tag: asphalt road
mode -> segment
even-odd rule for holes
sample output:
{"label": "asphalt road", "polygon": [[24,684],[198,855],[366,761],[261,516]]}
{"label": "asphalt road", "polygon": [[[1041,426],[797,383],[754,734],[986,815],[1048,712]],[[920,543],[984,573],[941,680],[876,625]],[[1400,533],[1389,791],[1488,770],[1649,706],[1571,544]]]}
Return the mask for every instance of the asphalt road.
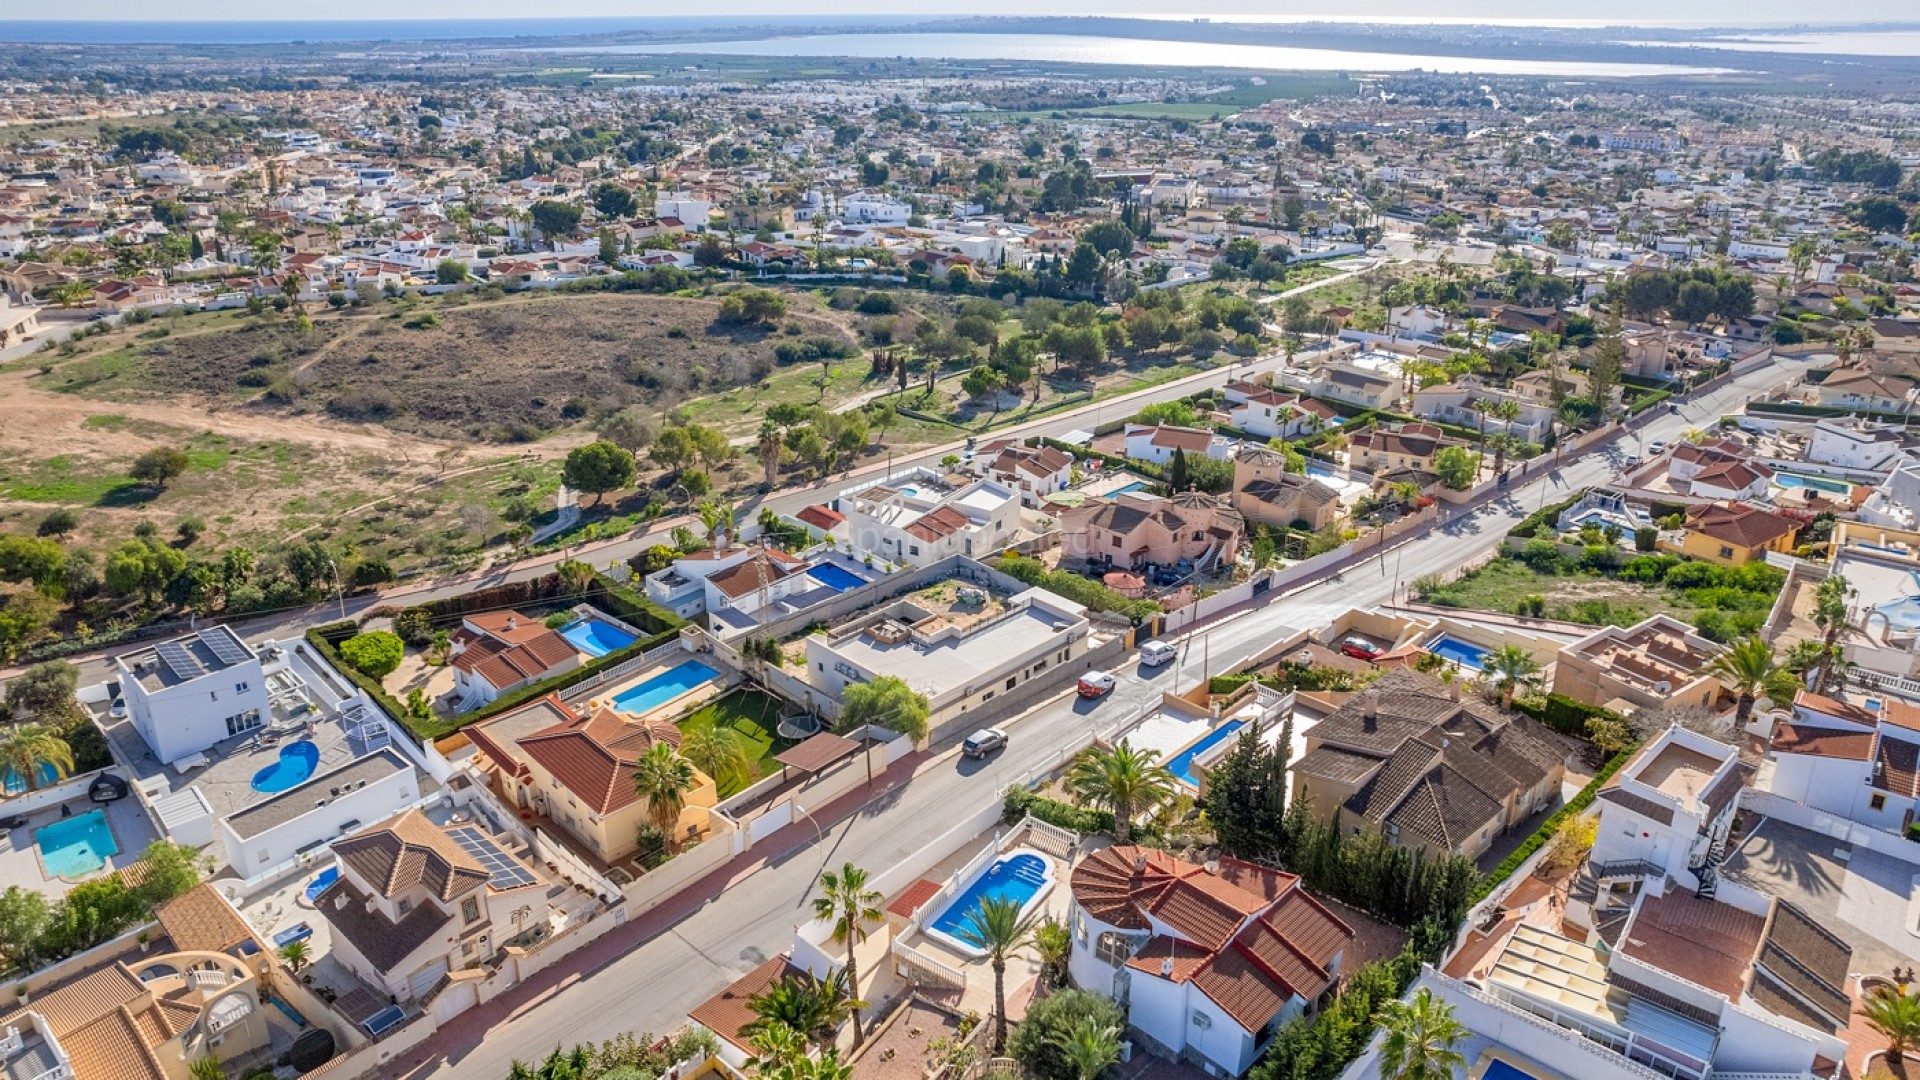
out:
{"label": "asphalt road", "polygon": [[535,1061],[556,1047],[606,1039],[621,1031],[664,1032],[680,1026],[687,1011],[754,966],[788,947],[795,926],[805,921],[814,882],[821,869],[850,861],[875,870],[897,864],[944,834],[952,822],[999,799],[1002,787],[1053,761],[1090,726],[1107,729],[1153,704],[1162,690],[1193,685],[1206,665],[1212,673],[1229,670],[1299,628],[1319,627],[1344,610],[1388,603],[1399,583],[1455,567],[1488,551],[1525,515],[1582,487],[1605,482],[1641,440],[1677,439],[1690,427],[1701,427],[1761,391],[1796,376],[1805,361],[1761,368],[1614,443],[1389,549],[1379,559],[1195,629],[1181,662],[1143,673],[1129,660],[1112,695],[1093,704],[1065,695],[1005,725],[1012,737],[1008,750],[986,763],[965,762],[952,752],[916,760],[913,773],[835,822],[829,812],[817,838],[796,825],[748,854],[758,860],[766,847],[778,853],[763,864],[738,866],[725,888],[688,899],[685,911],[656,912],[658,926],[645,919],[562,962],[553,978],[464,1015],[389,1070],[388,1076],[504,1077],[512,1060]]}

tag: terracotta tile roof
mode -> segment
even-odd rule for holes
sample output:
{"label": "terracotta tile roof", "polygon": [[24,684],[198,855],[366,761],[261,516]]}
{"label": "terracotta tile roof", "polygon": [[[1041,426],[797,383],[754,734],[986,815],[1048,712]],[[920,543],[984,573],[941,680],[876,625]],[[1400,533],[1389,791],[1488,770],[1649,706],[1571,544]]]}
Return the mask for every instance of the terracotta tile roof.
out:
{"label": "terracotta tile roof", "polygon": [[955,533],[971,524],[966,516],[949,506],[941,506],[910,523],[904,528],[909,534],[922,540],[932,542]]}
{"label": "terracotta tile roof", "polygon": [[224,952],[236,945],[255,938],[251,928],[220,893],[209,884],[203,883],[155,908],[154,917],[178,950]]}
{"label": "terracotta tile roof", "polygon": [[369,962],[385,973],[390,973],[424,944],[450,926],[455,917],[432,903],[418,904],[397,922],[390,921],[376,906],[371,910],[369,896],[343,875],[316,898],[315,906],[334,934],[348,942]]}
{"label": "terracotta tile roof", "polygon": [[562,664],[579,659],[574,645],[552,629],[540,626],[537,633],[520,642],[510,644],[491,637],[478,638],[453,657],[451,663],[456,669],[481,678],[496,689],[503,689],[542,679]]}
{"label": "terracotta tile roof", "polygon": [[335,843],[332,849],[346,867],[383,897],[395,898],[419,885],[441,900],[451,900],[489,882],[490,873],[420,811],[413,808],[386,822]]}
{"label": "terracotta tile roof", "polygon": [[629,806],[637,800],[632,778],[635,763],[658,742],[679,747],[682,732],[670,722],[659,720],[630,721],[617,711],[602,707],[586,718],[560,723],[517,740],[518,748],[597,813],[604,815]]}
{"label": "terracotta tile roof", "polygon": [[517,749],[517,739],[557,724],[576,720],[580,717],[556,694],[550,694],[526,705],[465,728],[464,733],[486,757],[511,775],[522,778],[531,774]]}
{"label": "terracotta tile roof", "polygon": [[1689,507],[1685,526],[1691,531],[1728,544],[1748,548],[1758,547],[1784,536],[1790,536],[1799,527],[1792,519],[1772,512],[1742,505],[1709,505]]}
{"label": "terracotta tile roof", "polygon": [[748,1006],[748,1001],[790,975],[797,976],[801,973],[784,954],[770,959],[737,980],[716,995],[688,1012],[689,1018],[712,1032],[718,1037],[744,1050],[751,1050],[750,1041],[741,1031],[757,1017]]}
{"label": "terracotta tile roof", "polygon": [[164,1079],[167,1074],[148,1039],[133,1015],[124,1005],[108,1012],[95,1021],[63,1033],[56,1030],[56,1037],[67,1052],[76,1077],[113,1077],[117,1080]]}
{"label": "terracotta tile roof", "polygon": [[1794,704],[1797,709],[1801,708],[1835,718],[1867,726],[1874,726],[1878,720],[1877,714],[1859,706],[1806,690],[1800,690],[1795,695]]}
{"label": "terracotta tile roof", "polygon": [[1129,438],[1150,433],[1152,445],[1169,449],[1180,449],[1190,453],[1207,451],[1214,437],[1211,432],[1183,427],[1158,425],[1150,430],[1138,424],[1127,428],[1125,436]]}
{"label": "terracotta tile roof", "polygon": [[1839,759],[1865,761],[1873,756],[1875,736],[1873,732],[1834,729],[1781,722],[1776,725],[1769,747],[1776,752],[1799,754]]}
{"label": "terracotta tile roof", "polygon": [[797,520],[824,531],[829,531],[845,522],[845,516],[823,505],[809,505],[795,515]]}
{"label": "terracotta tile roof", "polygon": [[1131,969],[1168,979],[1176,983],[1186,982],[1200,972],[1215,955],[1213,951],[1182,940],[1164,935],[1154,935],[1126,964]]}
{"label": "terracotta tile roof", "polygon": [[893,899],[886,908],[886,913],[909,918],[940,891],[942,887],[939,883],[922,878],[915,881]]}
{"label": "terracotta tile roof", "polygon": [[[1791,903],[1777,899],[1770,910],[1759,954],[1755,960],[1755,991],[1757,997],[1763,975],[1780,985],[1776,997],[1796,999],[1787,1015],[1832,1033],[1846,1028],[1852,1009],[1845,987],[1852,957],[1852,948]],[[1804,1013],[1811,1011],[1817,1019],[1804,1018]]]}
{"label": "terracotta tile roof", "polygon": [[796,573],[798,568],[771,558],[766,551],[757,551],[739,563],[711,575],[707,580],[724,595],[736,599],[746,596]]}
{"label": "terracotta tile roof", "polygon": [[1911,798],[1920,796],[1920,746],[1898,739],[1881,736],[1875,751],[1876,770],[1872,786]]}
{"label": "terracotta tile roof", "polygon": [[1879,718],[1884,722],[1912,731],[1920,731],[1920,709],[1903,701],[1886,696],[1882,701]]}
{"label": "terracotta tile roof", "polygon": [[486,634],[511,643],[520,643],[530,641],[548,629],[541,620],[511,610],[495,612],[484,612],[464,616],[463,621]]}

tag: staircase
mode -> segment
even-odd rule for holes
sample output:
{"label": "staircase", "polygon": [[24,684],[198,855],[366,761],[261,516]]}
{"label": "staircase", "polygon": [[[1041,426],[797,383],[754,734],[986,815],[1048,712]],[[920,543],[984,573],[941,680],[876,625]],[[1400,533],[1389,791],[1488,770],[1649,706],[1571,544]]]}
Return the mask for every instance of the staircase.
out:
{"label": "staircase", "polygon": [[1722,835],[1715,840],[1703,855],[1689,863],[1689,870],[1696,875],[1698,882],[1694,896],[1700,899],[1712,899],[1716,894],[1718,881],[1717,868],[1725,859],[1726,836]]}

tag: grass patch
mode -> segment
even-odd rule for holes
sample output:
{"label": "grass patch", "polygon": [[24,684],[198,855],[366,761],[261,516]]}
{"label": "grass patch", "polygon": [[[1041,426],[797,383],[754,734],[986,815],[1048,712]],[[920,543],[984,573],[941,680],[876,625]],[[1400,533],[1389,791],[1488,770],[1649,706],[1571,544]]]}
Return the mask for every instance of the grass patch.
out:
{"label": "grass patch", "polygon": [[780,768],[773,757],[794,745],[792,741],[780,738],[774,731],[782,708],[778,700],[760,690],[739,689],[712,700],[677,723],[685,733],[712,730],[717,726],[732,731],[740,741],[748,757],[750,775],[725,777],[719,781],[719,795],[723,798],[730,797]]}
{"label": "grass patch", "polygon": [[1783,572],[1760,563],[1737,567],[1719,567],[1667,554],[1629,557],[1619,566],[1595,566],[1557,553],[1551,541],[1534,540],[1518,556],[1508,553],[1448,584],[1417,585],[1422,599],[1434,605],[1524,614],[1526,598],[1545,599],[1545,617],[1581,624],[1628,626],[1658,612],[1693,624],[1704,637],[1722,643],[1759,631],[1783,583]]}
{"label": "grass patch", "polygon": [[31,463],[22,469],[9,468],[0,473],[0,493],[10,498],[31,502],[83,506],[98,505],[110,492],[133,485],[132,477],[113,471],[103,471],[91,464],[67,455],[58,456]]}

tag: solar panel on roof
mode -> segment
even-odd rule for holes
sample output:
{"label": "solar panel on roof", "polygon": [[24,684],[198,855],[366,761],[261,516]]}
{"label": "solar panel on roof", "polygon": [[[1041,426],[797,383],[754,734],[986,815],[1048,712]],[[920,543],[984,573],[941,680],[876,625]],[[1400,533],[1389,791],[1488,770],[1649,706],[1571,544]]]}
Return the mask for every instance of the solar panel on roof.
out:
{"label": "solar panel on roof", "polygon": [[244,662],[249,658],[245,650],[236,639],[224,632],[200,631],[198,637],[214,654],[223,664],[232,665]]}
{"label": "solar panel on roof", "polygon": [[183,644],[176,642],[163,642],[156,646],[156,652],[162,662],[173,671],[176,676],[184,680],[195,678],[206,673],[204,669]]}
{"label": "solar panel on roof", "polygon": [[449,830],[449,834],[459,846],[489,873],[491,887],[498,889],[507,889],[535,884],[537,879],[517,861],[503,851],[476,828],[462,827]]}

